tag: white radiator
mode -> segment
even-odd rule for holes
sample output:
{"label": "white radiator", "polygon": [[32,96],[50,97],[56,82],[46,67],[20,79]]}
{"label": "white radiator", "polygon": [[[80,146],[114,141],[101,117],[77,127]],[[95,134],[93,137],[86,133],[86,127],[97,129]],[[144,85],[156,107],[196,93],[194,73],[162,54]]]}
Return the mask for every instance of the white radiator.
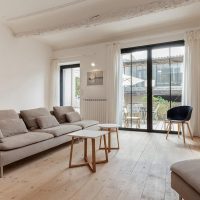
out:
{"label": "white radiator", "polygon": [[83,119],[88,120],[96,120],[100,122],[101,123],[106,123],[106,108],[107,100],[105,99],[94,99],[86,98],[88,99],[83,99],[81,103],[81,114],[83,118]]}

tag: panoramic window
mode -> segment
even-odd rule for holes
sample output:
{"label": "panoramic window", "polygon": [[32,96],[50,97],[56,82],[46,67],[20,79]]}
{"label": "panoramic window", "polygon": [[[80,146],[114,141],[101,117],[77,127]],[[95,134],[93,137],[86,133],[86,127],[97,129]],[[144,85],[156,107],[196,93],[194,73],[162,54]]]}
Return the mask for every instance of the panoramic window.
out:
{"label": "panoramic window", "polygon": [[80,68],[79,64],[75,64],[77,65],[69,65],[61,66],[60,73],[60,105],[63,106],[72,106],[74,107],[76,111],[80,112]]}
{"label": "panoramic window", "polygon": [[[181,105],[182,99],[183,78],[184,68],[183,62],[184,60],[184,43],[181,41],[171,43],[155,45],[151,45],[143,47],[124,49],[122,51],[123,67],[123,75],[122,73],[123,81],[123,109],[121,126],[124,128],[130,128],[146,130],[165,130],[166,126],[165,122],[167,110],[172,107]],[[175,132],[176,128],[174,128]]]}

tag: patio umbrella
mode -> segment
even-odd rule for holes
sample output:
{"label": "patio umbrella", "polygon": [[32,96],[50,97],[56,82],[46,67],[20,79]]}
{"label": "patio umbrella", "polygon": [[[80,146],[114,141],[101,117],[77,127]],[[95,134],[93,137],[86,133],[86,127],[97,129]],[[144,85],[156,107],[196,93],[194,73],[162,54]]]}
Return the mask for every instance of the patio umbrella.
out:
{"label": "patio umbrella", "polygon": [[[126,86],[135,85],[139,83],[144,82],[144,80],[133,76],[132,77],[128,75],[123,75],[123,85]],[[132,84],[131,81],[131,77],[132,79]]]}

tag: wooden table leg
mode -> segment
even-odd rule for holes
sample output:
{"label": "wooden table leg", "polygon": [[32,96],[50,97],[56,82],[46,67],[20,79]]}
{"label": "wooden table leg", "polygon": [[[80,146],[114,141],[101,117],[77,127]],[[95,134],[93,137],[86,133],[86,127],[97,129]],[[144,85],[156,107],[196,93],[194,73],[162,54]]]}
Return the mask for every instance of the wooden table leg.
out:
{"label": "wooden table leg", "polygon": [[84,160],[87,161],[88,160],[87,155],[87,138],[85,138],[84,141]]}
{"label": "wooden table leg", "polygon": [[92,171],[95,172],[96,172],[96,154],[95,143],[95,139],[92,139]]}
{"label": "wooden table leg", "polygon": [[118,128],[116,128],[117,138],[118,148],[120,148],[119,143],[119,137],[118,132]]}
{"label": "wooden table leg", "polygon": [[70,156],[69,163],[69,167],[72,167],[72,159],[73,151],[74,137],[72,137],[71,145]]}
{"label": "wooden table leg", "polygon": [[[99,149],[101,149],[101,145],[102,137],[101,135],[100,138]],[[103,131],[103,128],[100,128],[100,131]]]}
{"label": "wooden table leg", "polygon": [[[115,150],[119,149],[119,141],[118,128],[107,128],[103,130],[107,130],[108,132],[108,137],[107,135],[108,139],[108,143],[107,148],[109,154],[111,151],[111,150]],[[115,131],[113,131],[114,132],[116,132],[117,140],[117,147],[112,147],[112,129],[115,129]],[[105,147],[101,147],[102,143],[103,136],[101,136],[100,141],[99,149],[105,149]]]}
{"label": "wooden table leg", "polygon": [[106,136],[105,135],[103,136],[104,142],[105,154],[106,158],[106,162],[108,162],[108,156],[107,147],[106,140]]}
{"label": "wooden table leg", "polygon": [[108,131],[109,131],[108,136],[108,151],[110,154],[111,150],[111,128],[109,128]]}
{"label": "wooden table leg", "polygon": [[101,135],[99,145],[99,149],[101,149],[101,145],[102,137]]}
{"label": "wooden table leg", "polygon": [[73,150],[73,148],[75,140],[76,137],[72,137],[71,146],[70,155],[69,164],[69,168],[72,168],[84,166],[88,166],[89,168],[92,172],[96,172],[96,164],[107,163],[108,161],[108,151],[107,153],[108,148],[106,142],[106,135],[103,135],[104,144],[105,156],[105,160],[101,160],[97,161],[96,158],[96,142],[95,138],[91,138],[92,146],[92,159],[91,163],[88,159],[88,155],[87,157],[88,151],[87,147],[88,139],[89,138],[84,138],[84,158],[85,162],[80,164],[72,164]]}

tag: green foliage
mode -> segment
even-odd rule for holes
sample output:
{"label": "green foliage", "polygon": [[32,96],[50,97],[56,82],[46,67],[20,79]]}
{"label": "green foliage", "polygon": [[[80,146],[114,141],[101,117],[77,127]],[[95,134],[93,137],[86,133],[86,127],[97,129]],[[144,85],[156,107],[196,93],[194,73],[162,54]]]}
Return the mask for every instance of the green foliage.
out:
{"label": "green foliage", "polygon": [[[167,110],[171,109],[170,108],[170,101],[166,100],[159,96],[157,97],[153,97],[153,103],[154,109],[159,105],[157,113],[158,117],[159,120],[163,120],[166,119]],[[177,102],[173,102],[172,100],[171,104],[171,108],[172,107],[178,106],[179,103]]]}
{"label": "green foliage", "polygon": [[[153,117],[158,119],[159,120],[165,120],[166,118],[167,110],[171,109],[170,108],[170,101],[166,100],[160,96],[155,97],[154,95],[153,98],[153,111],[155,111],[158,106],[158,109],[156,114],[157,116],[155,117],[154,115]],[[180,104],[181,103],[172,101],[171,103],[171,107],[174,107],[180,105]],[[142,98],[143,100],[143,102],[147,102],[147,98],[146,96]],[[154,120],[156,120],[155,118]]]}

